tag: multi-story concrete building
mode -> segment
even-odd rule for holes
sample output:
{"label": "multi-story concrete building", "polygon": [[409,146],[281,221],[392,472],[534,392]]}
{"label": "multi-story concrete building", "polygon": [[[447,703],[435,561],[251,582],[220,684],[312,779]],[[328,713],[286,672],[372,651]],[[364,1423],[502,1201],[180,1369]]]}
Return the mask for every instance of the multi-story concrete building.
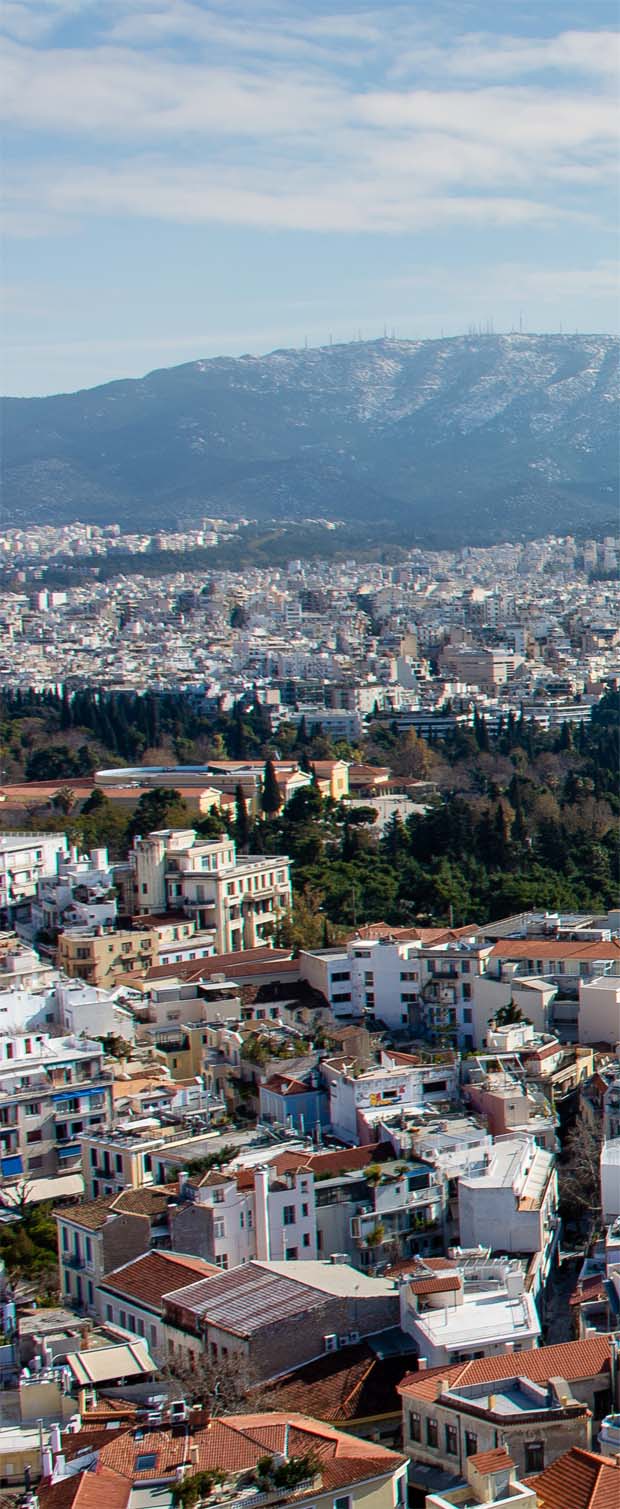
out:
{"label": "multi-story concrete building", "polygon": [[198,840],[193,829],[185,830],[164,830],[136,840],[130,858],[134,873],[136,910],[141,914],[180,912],[194,918],[200,929],[214,929],[217,953],[234,951],[268,942],[291,903],[290,865],[287,856],[244,856],[238,859],[234,841],[227,838],[215,841]]}
{"label": "multi-story concrete building", "polygon": [[125,1190],[119,1195],[54,1210],[58,1237],[59,1286],[62,1296],[79,1310],[95,1313],[97,1285],[109,1271],[149,1250],[155,1229],[161,1242],[168,1238],[167,1213],[168,1192],[156,1190]]}
{"label": "multi-story concrete building", "polygon": [[0,916],[10,923],[24,906],[31,903],[36,894],[38,882],[45,876],[55,876],[59,858],[68,854],[68,842],[65,833],[48,833],[38,834],[17,832],[0,834]]}
{"label": "multi-story concrete building", "polygon": [[403,1446],[410,1458],[410,1484],[424,1492],[430,1468],[448,1473],[455,1480],[463,1477],[468,1457],[506,1445],[521,1477],[538,1472],[573,1445],[591,1445],[593,1421],[602,1420],[614,1391],[612,1342],[607,1336],[490,1356],[409,1375],[399,1387],[403,1402]]}
{"label": "multi-story concrete building", "polygon": [[181,1175],[179,1179],[179,1198],[170,1209],[170,1222],[173,1244],[181,1251],[195,1253],[225,1270],[238,1267],[253,1259],[290,1261],[317,1258],[316,1221],[313,1174],[309,1169],[279,1171],[272,1165],[226,1173],[213,1171],[193,1177]]}
{"label": "multi-story concrete building", "polygon": [[559,1237],[558,1192],[554,1156],[528,1137],[509,1137],[494,1144],[483,1170],[460,1178],[458,1188],[460,1243],[465,1248],[483,1247],[515,1254],[541,1254],[544,1258],[544,1277],[549,1272]]}
{"label": "multi-story concrete building", "polygon": [[352,1062],[346,1065],[337,1060],[324,1060],[321,1067],[328,1087],[330,1102],[330,1121],[333,1132],[345,1143],[369,1142],[374,1139],[370,1134],[386,1109],[402,1110],[442,1103],[448,1104],[456,1096],[457,1078],[457,1064],[453,1055],[447,1054],[427,1061],[421,1056],[382,1051],[380,1063],[369,1066]]}
{"label": "multi-story concrete building", "polygon": [[5,1176],[51,1175],[79,1167],[81,1134],[105,1125],[111,1118],[111,1075],[103,1070],[103,1048],[99,1042],[77,1037],[53,1037],[42,1033],[0,1037],[0,1172]]}
{"label": "multi-story concrete building", "polygon": [[69,977],[81,979],[94,986],[112,988],[126,975],[146,972],[158,963],[157,937],[151,929],[113,931],[96,925],[81,927],[71,927],[61,933],[58,940],[58,965]]}
{"label": "multi-story concrete building", "polygon": [[[79,926],[109,927],[114,924],[117,911],[117,902],[107,848],[94,849],[89,855],[80,855],[76,848],[72,848],[68,855],[59,854],[57,875],[46,875],[37,882],[36,894],[31,907],[31,930],[37,942],[44,941],[46,933],[51,941],[60,928]],[[43,933],[43,941],[38,938]]]}
{"label": "multi-story concrete building", "polygon": [[416,1271],[400,1284],[401,1326],[414,1339],[419,1356],[426,1367],[433,1368],[479,1356],[491,1356],[538,1344],[540,1323],[533,1297],[525,1287],[523,1267],[516,1259],[491,1258],[488,1250],[469,1253],[456,1251],[452,1259],[437,1258],[420,1262]]}
{"label": "multi-story concrete building", "polygon": [[377,936],[358,936],[339,948],[301,951],[299,975],[325,996],[336,1016],[357,1018],[370,1014],[395,1034],[428,1038],[432,1042],[447,1042],[467,1050],[474,1047],[472,1003],[476,980],[483,975],[492,946],[476,943],[475,928],[468,939],[444,929],[400,929]]}

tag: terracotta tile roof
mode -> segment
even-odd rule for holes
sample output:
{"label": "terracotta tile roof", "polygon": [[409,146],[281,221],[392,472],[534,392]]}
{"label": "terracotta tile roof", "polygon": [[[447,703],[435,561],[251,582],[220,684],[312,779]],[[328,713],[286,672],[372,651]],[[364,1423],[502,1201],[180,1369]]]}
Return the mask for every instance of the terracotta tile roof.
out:
{"label": "terracotta tile roof", "polygon": [[620,1462],[619,1458],[603,1457],[578,1447],[572,1447],[569,1451],[559,1457],[542,1472],[526,1480],[527,1486],[533,1487],[537,1493],[540,1509],[617,1509],[620,1502]]}
{"label": "terracotta tile roof", "polygon": [[113,1209],[118,1212],[145,1215],[150,1217],[160,1215],[165,1211],[172,1193],[176,1191],[176,1186],[154,1186],[125,1190],[113,1198]]}
{"label": "terracotta tile roof", "polygon": [[565,959],[574,958],[578,960],[612,960],[620,961],[620,942],[614,939],[600,942],[585,940],[581,942],[531,938],[533,939],[503,940],[495,944],[491,951],[491,957],[511,959]]}
{"label": "terracotta tile roof", "polygon": [[221,1274],[221,1270],[197,1257],[153,1250],[107,1274],[101,1282],[101,1288],[126,1298],[150,1309],[161,1311],[163,1296],[198,1280]]}
{"label": "terracotta tile roof", "polygon": [[389,1277],[408,1273],[422,1277],[429,1276],[427,1270],[431,1270],[437,1273],[443,1273],[458,1268],[457,1261],[447,1258],[436,1258],[430,1257],[422,1259],[415,1256],[405,1259],[398,1260],[386,1268],[384,1276]]}
{"label": "terracotta tile roof", "polygon": [[337,1425],[378,1415],[400,1415],[401,1407],[397,1387],[410,1365],[408,1358],[396,1357],[382,1360],[377,1358],[367,1342],[327,1354],[281,1377],[269,1390],[269,1401],[275,1408],[303,1412],[312,1411],[314,1416]]}
{"label": "terracotta tile roof", "polygon": [[506,1444],[483,1452],[472,1454],[468,1460],[483,1474],[504,1470],[508,1467],[514,1467],[515,1463],[510,1456]]}
{"label": "terracotta tile roof", "polygon": [[355,1147],[336,1149],[322,1153],[286,1153],[275,1157],[272,1162],[278,1173],[282,1173],[298,1169],[304,1169],[313,1172],[315,1176],[335,1176],[339,1174],[363,1169],[376,1162],[384,1162],[394,1158],[394,1151],[389,1143],[368,1144]]}
{"label": "terracotta tile roof", "polygon": [[608,1336],[601,1335],[583,1340],[524,1350],[516,1354],[503,1354],[423,1371],[410,1375],[403,1380],[402,1389],[407,1396],[418,1397],[433,1401],[439,1397],[443,1378],[450,1387],[489,1382],[511,1376],[522,1376],[539,1383],[545,1383],[552,1377],[562,1377],[569,1383],[611,1371],[611,1342]]}
{"label": "terracotta tile roof", "polygon": [[41,1509],[127,1509],[131,1492],[131,1483],[123,1476],[98,1462],[95,1469],[78,1473],[60,1480],[56,1483],[44,1482],[36,1489]]}
{"label": "terracotta tile roof", "polygon": [[[266,973],[299,973],[299,961],[293,958],[289,949],[269,948],[265,946],[216,955],[211,955],[199,960],[152,966],[149,970],[136,972],[136,977],[145,982],[178,979],[188,982],[207,980],[214,974],[225,974],[227,979],[234,979]],[[129,973],[125,977],[130,984],[134,976]]]}
{"label": "terracotta tile roof", "polygon": [[282,1074],[274,1074],[264,1083],[264,1088],[278,1094],[285,1095],[294,1095],[312,1093],[312,1087],[298,1079],[286,1076]]}
{"label": "terracotta tile roof", "polygon": [[[195,1430],[191,1437],[195,1471],[218,1469],[233,1474],[254,1466],[262,1455],[288,1451],[289,1456],[311,1452],[319,1458],[324,1491],[394,1472],[406,1459],[373,1443],[343,1434],[300,1413],[279,1412],[228,1416],[212,1420],[206,1428]],[[129,1431],[103,1447],[99,1462],[131,1482],[176,1478],[177,1470],[188,1459],[188,1441],[184,1432],[180,1434],[168,1429],[141,1433],[140,1441]],[[48,1509],[65,1509],[65,1505],[50,1505]],[[152,1458],[151,1466],[139,1464]]]}
{"label": "terracotta tile roof", "polygon": [[413,1277],[410,1284],[410,1289],[414,1294],[423,1296],[429,1294],[458,1291],[462,1288],[461,1279],[457,1273],[433,1277]]}
{"label": "terracotta tile roof", "polygon": [[66,1207],[60,1207],[53,1212],[55,1217],[67,1220],[90,1231],[98,1230],[104,1227],[107,1221],[114,1212],[115,1200],[114,1196],[99,1198],[89,1202],[84,1202]]}

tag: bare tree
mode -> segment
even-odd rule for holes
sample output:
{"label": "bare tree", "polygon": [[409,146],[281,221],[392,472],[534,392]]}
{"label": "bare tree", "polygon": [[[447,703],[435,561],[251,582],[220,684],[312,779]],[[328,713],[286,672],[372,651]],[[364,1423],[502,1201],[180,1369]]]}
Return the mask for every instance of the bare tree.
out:
{"label": "bare tree", "polygon": [[212,1416],[235,1412],[245,1406],[257,1383],[254,1370],[246,1358],[240,1354],[226,1358],[211,1359],[204,1351],[193,1364],[176,1361],[163,1371],[166,1381],[178,1388],[179,1395],[190,1404],[196,1404],[208,1408]]}
{"label": "bare tree", "polygon": [[566,1217],[572,1217],[587,1230],[589,1239],[600,1226],[602,1214],[600,1177],[600,1158],[602,1143],[602,1126],[593,1124],[580,1112],[568,1135],[558,1171],[560,1200]]}

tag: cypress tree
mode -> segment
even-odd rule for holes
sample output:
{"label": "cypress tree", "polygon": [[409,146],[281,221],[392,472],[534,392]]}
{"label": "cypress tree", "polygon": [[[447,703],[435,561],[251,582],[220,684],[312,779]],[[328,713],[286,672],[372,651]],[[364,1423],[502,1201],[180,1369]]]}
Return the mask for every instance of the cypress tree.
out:
{"label": "cypress tree", "polygon": [[238,783],[235,789],[235,838],[239,850],[244,852],[248,849],[250,834],[250,825],[248,812],[242,785]]}
{"label": "cypress tree", "polygon": [[261,807],[266,816],[275,816],[282,804],[282,799],[277,780],[273,759],[268,758],[265,763],[263,784],[261,796]]}

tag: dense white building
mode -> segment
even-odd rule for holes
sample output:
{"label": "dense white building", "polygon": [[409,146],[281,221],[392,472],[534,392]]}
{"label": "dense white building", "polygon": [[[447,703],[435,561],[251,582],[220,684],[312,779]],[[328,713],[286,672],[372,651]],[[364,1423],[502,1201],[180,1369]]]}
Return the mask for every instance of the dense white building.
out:
{"label": "dense white building", "polygon": [[386,1109],[400,1109],[404,1112],[411,1108],[449,1102],[456,1094],[457,1080],[457,1063],[446,1054],[445,1062],[417,1063],[414,1057],[403,1054],[394,1055],[383,1051],[380,1064],[364,1069],[353,1063],[349,1066],[327,1060],[323,1062],[322,1072],[328,1087],[330,1103],[330,1124],[335,1135],[348,1144],[363,1143],[374,1140],[368,1134],[381,1120]]}
{"label": "dense white building", "polygon": [[554,1156],[527,1137],[509,1137],[494,1144],[484,1169],[477,1173],[459,1178],[458,1193],[460,1240],[463,1247],[483,1246],[515,1254],[547,1254],[550,1262],[558,1230],[557,1210],[558,1195]]}
{"label": "dense white building", "polygon": [[521,1265],[513,1260],[492,1258],[487,1250],[420,1265],[418,1274],[402,1283],[400,1294],[402,1328],[415,1339],[419,1356],[429,1368],[536,1346],[540,1336],[540,1324],[534,1300],[526,1289]]}
{"label": "dense white building", "polygon": [[68,849],[67,836],[63,833],[5,833],[0,836],[0,915],[12,920],[19,908],[25,903],[30,903],[35,896],[38,883],[44,876],[54,876],[57,872],[57,863],[61,856],[66,856]]}
{"label": "dense white building", "polygon": [[229,838],[207,841],[199,839],[193,829],[182,830],[166,829],[135,840],[130,856],[134,879],[135,909],[139,914],[179,912],[194,918],[200,930],[214,929],[217,953],[224,953],[268,943],[291,904],[290,864],[287,856],[237,856],[235,842]]}
{"label": "dense white building", "polygon": [[53,1037],[48,1034],[35,1032],[0,1036],[0,1172],[4,1177],[26,1175],[53,1175],[59,1172],[79,1168],[81,1151],[79,1139],[84,1132],[95,1130],[110,1121],[112,1107],[111,1094],[112,1077],[103,1070],[103,1049],[100,1043],[84,1037],[66,1036]]}
{"label": "dense white building", "polygon": [[601,1149],[600,1160],[600,1170],[602,1217],[603,1221],[606,1225],[614,1223],[620,1215],[620,1136],[604,1141]]}

